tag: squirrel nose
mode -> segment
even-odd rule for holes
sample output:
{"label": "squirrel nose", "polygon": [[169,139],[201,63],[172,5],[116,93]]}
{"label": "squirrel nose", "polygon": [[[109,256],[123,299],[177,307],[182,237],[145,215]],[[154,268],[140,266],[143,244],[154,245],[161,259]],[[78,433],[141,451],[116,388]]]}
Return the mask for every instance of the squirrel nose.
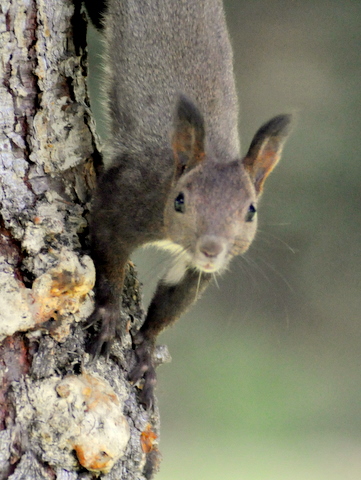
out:
{"label": "squirrel nose", "polygon": [[204,239],[200,245],[199,249],[202,254],[204,254],[205,257],[210,258],[214,258],[218,256],[222,251],[224,247],[223,248],[222,242],[216,239],[212,238],[207,238],[209,239]]}

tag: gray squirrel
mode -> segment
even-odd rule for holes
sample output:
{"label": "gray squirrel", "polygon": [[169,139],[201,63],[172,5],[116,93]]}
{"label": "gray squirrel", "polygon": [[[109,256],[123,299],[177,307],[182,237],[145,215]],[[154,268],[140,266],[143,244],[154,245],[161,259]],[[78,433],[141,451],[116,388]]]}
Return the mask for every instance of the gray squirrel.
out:
{"label": "gray squirrel", "polygon": [[238,108],[233,69],[233,56],[221,0],[112,0],[96,2],[89,0],[87,8],[94,23],[103,31],[105,47],[105,83],[109,138],[103,155],[110,166],[99,179],[94,201],[91,223],[92,254],[97,272],[95,309],[89,320],[91,324],[101,323],[100,331],[92,346],[92,354],[108,353],[120,315],[121,299],[126,264],[131,253],[142,245],[153,244],[170,251],[174,256],[173,265],[159,282],[142,326],[132,339],[138,363],[129,374],[129,380],[135,383],[143,379],[141,400],[149,409],[152,405],[156,376],[152,358],[158,334],[177,319],[199,296],[217,273],[222,272],[234,256],[243,254],[249,247],[256,233],[258,203],[265,179],[277,163],[290,128],[291,115],[278,115],[262,126],[255,135],[246,156],[241,158],[238,131]]}

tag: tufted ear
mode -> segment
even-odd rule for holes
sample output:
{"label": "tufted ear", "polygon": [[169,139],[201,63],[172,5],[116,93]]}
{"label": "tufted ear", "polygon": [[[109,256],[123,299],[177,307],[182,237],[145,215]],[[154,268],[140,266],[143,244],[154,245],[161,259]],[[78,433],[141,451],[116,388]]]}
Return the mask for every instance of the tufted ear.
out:
{"label": "tufted ear", "polygon": [[258,130],[253,139],[247,154],[243,160],[243,164],[250,175],[255,187],[257,193],[261,193],[263,188],[264,181],[276,165],[280,159],[283,147],[290,132],[290,127],[292,116],[288,114],[286,115],[280,115],[273,118]]}
{"label": "tufted ear", "polygon": [[197,107],[189,99],[184,96],[180,96],[176,110],[174,134],[173,133],[172,146],[174,155],[177,178],[182,174],[185,169],[190,170],[203,160],[204,156],[204,139],[205,135],[203,118]]}

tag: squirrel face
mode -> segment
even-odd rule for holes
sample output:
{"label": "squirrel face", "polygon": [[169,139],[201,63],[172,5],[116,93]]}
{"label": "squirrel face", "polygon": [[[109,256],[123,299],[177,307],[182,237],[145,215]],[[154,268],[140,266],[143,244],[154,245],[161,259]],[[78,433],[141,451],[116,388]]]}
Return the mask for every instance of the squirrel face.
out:
{"label": "squirrel face", "polygon": [[255,189],[249,176],[242,164],[241,160],[225,163],[219,163],[213,160],[204,159],[201,163],[189,171],[185,171],[173,186],[167,200],[164,218],[164,223],[167,239],[162,245],[177,255],[174,267],[169,274],[175,282],[179,281],[179,277],[190,267],[209,273],[215,273],[224,270],[233,256],[244,253],[248,248],[255,236],[257,225],[257,217],[256,213],[257,197]]}
{"label": "squirrel face", "polygon": [[205,151],[205,140],[206,132],[203,118],[196,106],[185,97],[181,97],[178,106],[173,139],[173,149],[175,164],[175,171],[173,181],[165,203],[164,218],[164,240],[157,242],[158,246],[168,249],[176,255],[174,265],[168,274],[165,282],[177,284],[188,268],[194,268],[202,272],[215,273],[224,270],[233,256],[242,254],[247,250],[254,238],[257,227],[257,200],[262,192],[264,181],[279,160],[284,143],[288,133],[291,117],[287,115],[278,115],[260,128],[254,137],[248,152],[243,159],[229,160]]}

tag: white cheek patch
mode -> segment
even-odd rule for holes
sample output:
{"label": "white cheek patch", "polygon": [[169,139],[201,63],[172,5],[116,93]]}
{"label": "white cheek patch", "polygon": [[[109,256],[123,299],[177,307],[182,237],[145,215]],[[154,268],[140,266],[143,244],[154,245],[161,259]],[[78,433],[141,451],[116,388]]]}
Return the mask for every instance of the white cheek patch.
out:
{"label": "white cheek patch", "polygon": [[183,278],[185,274],[187,269],[191,263],[191,255],[181,246],[168,240],[160,240],[162,241],[153,242],[150,244],[156,247],[169,252],[175,257],[173,261],[172,265],[163,277],[162,282],[168,285],[175,285],[179,283]]}
{"label": "white cheek patch", "polygon": [[169,252],[173,255],[179,255],[185,252],[182,246],[179,245],[169,240],[159,240],[161,241],[156,241],[149,244],[154,246],[160,249],[165,250]]}
{"label": "white cheek patch", "polygon": [[166,274],[162,281],[164,283],[168,285],[176,285],[181,282],[184,276],[189,265],[189,263],[186,258],[182,257],[181,257],[173,263],[173,264]]}

